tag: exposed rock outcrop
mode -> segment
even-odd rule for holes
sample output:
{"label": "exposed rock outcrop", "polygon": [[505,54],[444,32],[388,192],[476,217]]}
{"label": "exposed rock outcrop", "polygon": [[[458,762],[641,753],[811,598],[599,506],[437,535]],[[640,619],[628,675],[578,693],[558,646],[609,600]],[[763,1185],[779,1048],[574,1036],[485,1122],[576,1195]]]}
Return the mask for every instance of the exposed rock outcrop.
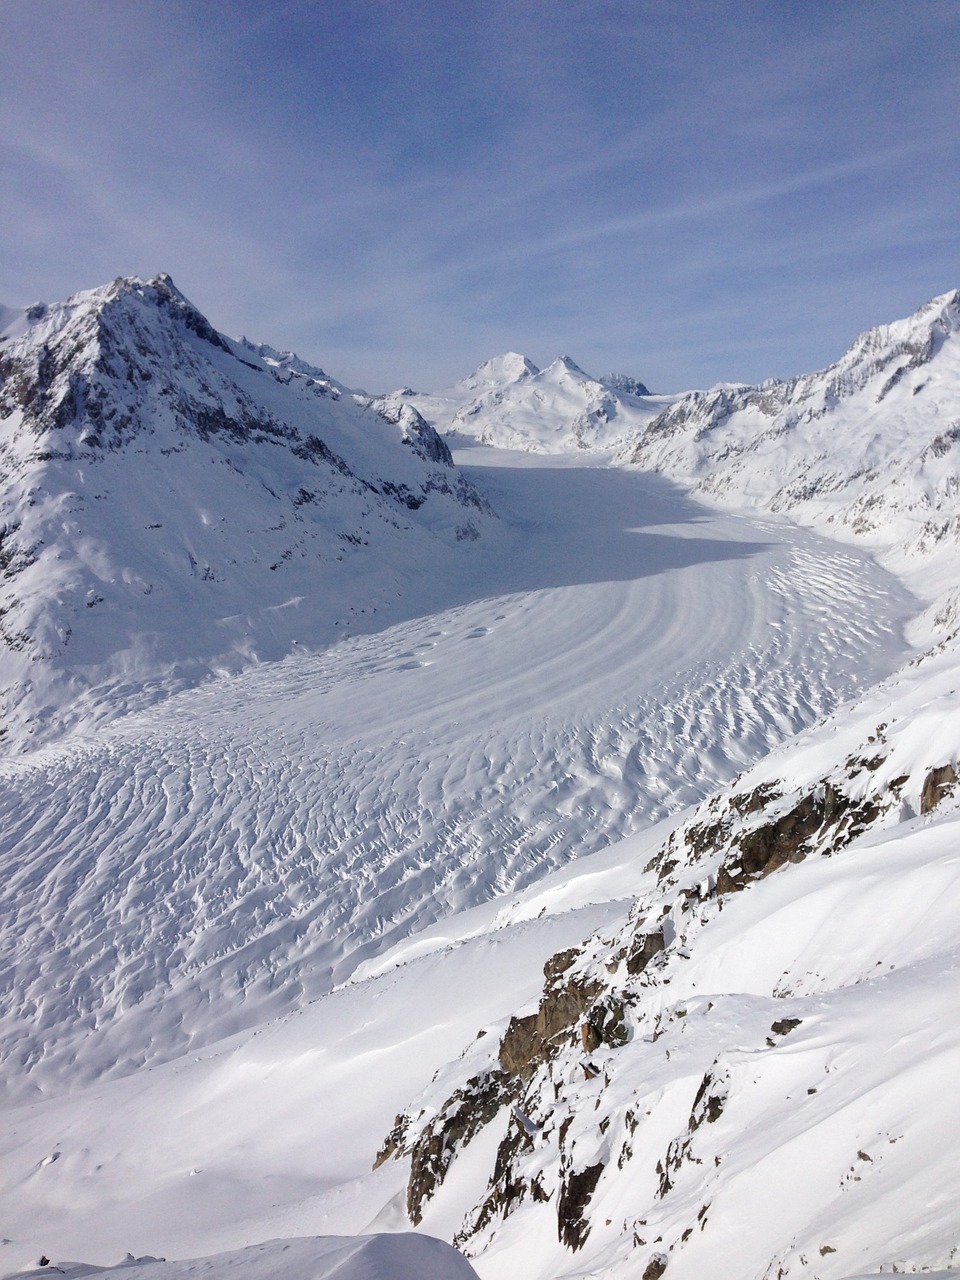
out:
{"label": "exposed rock outcrop", "polygon": [[[595,937],[546,960],[542,995],[536,1007],[510,1017],[486,1074],[472,1077],[427,1120],[408,1115],[388,1141],[385,1153],[412,1160],[407,1205],[415,1223],[456,1155],[482,1127],[495,1121],[504,1126],[489,1182],[456,1239],[471,1252],[522,1204],[550,1204],[560,1242],[572,1251],[581,1251],[597,1226],[593,1207],[607,1167],[622,1171],[634,1158],[645,1112],[629,1089],[610,1090],[631,1044],[682,1043],[686,1025],[707,1015],[714,1001],[672,1003],[668,994],[699,938],[730,899],[777,872],[812,857],[835,855],[870,828],[934,806],[956,785],[956,771],[952,763],[923,773],[898,773],[886,725],[878,725],[859,750],[801,789],[769,777],[748,786],[736,783],[700,806],[688,821],[670,833],[646,868],[654,888],[635,902],[626,925],[612,938]],[[656,1202],[671,1201],[680,1182],[687,1186],[722,1159],[716,1147],[736,1086],[727,1055],[719,1053],[683,1082],[684,1118],[655,1162]],[[758,1014],[751,1053],[777,1053],[786,1036],[796,1036],[804,1018],[786,1013],[772,1019]],[[707,1226],[707,1204],[671,1245],[652,1256],[646,1266],[660,1276],[672,1251]],[[643,1248],[649,1236],[634,1228],[635,1247]],[[585,1109],[579,1099],[585,1089],[593,1102]],[[774,991],[774,999],[790,995],[787,987]]]}
{"label": "exposed rock outcrop", "polygon": [[949,763],[930,770],[924,781],[921,793],[920,804],[920,810],[922,814],[930,813],[946,796],[951,795],[958,780],[956,765]]}

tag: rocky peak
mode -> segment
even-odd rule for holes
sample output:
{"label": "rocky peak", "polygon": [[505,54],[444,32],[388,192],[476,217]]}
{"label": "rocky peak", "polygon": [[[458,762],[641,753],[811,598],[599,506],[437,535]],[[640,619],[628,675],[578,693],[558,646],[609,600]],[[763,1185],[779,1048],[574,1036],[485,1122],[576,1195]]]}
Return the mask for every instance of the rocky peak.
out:
{"label": "rocky peak", "polygon": [[639,397],[648,397],[651,393],[644,383],[626,374],[612,372],[601,376],[599,380],[607,386],[623,394]]}
{"label": "rocky peak", "polygon": [[36,319],[17,337],[6,342],[0,352],[0,416],[7,418],[17,408],[21,426],[40,440],[52,437],[46,451],[118,447],[147,423],[161,396],[183,403],[181,390],[191,377],[209,390],[210,377],[203,375],[210,348],[230,356],[229,344],[179,291],[167,274],[148,280],[120,277],[102,288],[73,295],[67,302],[32,309]]}

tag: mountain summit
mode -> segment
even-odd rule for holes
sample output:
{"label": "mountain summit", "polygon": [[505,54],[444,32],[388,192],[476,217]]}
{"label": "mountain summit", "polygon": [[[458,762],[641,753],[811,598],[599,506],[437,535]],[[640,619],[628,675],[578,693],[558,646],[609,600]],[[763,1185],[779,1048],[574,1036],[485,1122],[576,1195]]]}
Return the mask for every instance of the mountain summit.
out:
{"label": "mountain summit", "polygon": [[515,352],[508,352],[483,363],[471,375],[457,383],[456,387],[464,392],[478,392],[491,388],[498,388],[517,383],[532,376],[536,376],[540,371],[535,364],[523,355]]}

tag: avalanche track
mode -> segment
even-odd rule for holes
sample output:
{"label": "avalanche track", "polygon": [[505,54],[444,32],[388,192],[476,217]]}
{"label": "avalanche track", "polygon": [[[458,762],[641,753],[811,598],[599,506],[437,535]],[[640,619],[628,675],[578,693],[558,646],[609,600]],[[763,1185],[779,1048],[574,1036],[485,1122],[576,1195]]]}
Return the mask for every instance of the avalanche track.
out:
{"label": "avalanche track", "polygon": [[297,1006],[349,976],[359,964],[446,915],[531,883],[554,867],[613,842],[703,797],[786,736],[810,724],[897,666],[906,652],[901,628],[917,602],[864,554],[773,519],[748,519],[708,512],[661,478],[560,458],[473,448],[457,456],[503,518],[496,542],[455,580],[434,585],[446,605],[330,647],[213,682],[93,733],[0,765],[0,844],[5,872],[0,889],[0,969],[10,976],[0,996],[0,1054],[7,1097],[29,1099],[168,1059]]}

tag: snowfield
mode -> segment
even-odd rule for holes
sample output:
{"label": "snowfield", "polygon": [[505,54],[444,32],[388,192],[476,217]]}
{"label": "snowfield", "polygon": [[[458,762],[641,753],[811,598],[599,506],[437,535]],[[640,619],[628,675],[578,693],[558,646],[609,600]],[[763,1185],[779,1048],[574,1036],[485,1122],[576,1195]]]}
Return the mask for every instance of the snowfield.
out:
{"label": "snowfield", "polygon": [[17,858],[1,887],[3,964],[11,979],[0,1001],[0,1051],[7,1096],[26,1097],[133,1070],[262,1021],[324,992],[371,956],[432,922],[516,888],[702,798],[740,769],[883,674],[903,658],[902,623],[916,603],[866,557],[784,524],[711,515],[655,476],[473,450],[471,475],[500,511],[504,531],[471,581],[450,584],[456,606],[181,694],[152,710],[0,766],[1,839]]}
{"label": "snowfield", "polygon": [[[9,752],[0,762],[0,1274],[52,1261],[68,1277],[128,1272],[137,1280],[268,1280],[291,1269],[340,1280],[413,1277],[554,1280],[835,1280],[893,1270],[947,1275],[960,1262],[957,1075],[960,695],[955,439],[956,294],[861,339],[836,367],[795,383],[655,399],[589,379],[568,360],[541,372],[518,356],[489,362],[451,396],[358,398],[293,357],[216,335],[165,278],[116,284],[32,321],[7,312],[7,406],[4,502],[50,540],[50,554],[3,560],[6,617],[46,635],[69,615],[69,643],[9,649],[3,683],[31,694],[11,707]],[[27,396],[25,370],[45,368],[35,325],[50,325],[47,385],[75,395],[73,348],[54,339],[73,333],[100,417],[134,434],[100,456],[74,400]],[[149,348],[150,381],[169,380],[142,423],[114,417],[130,326]],[[468,442],[450,458],[431,428],[455,401],[477,439],[510,429],[515,450]],[[133,588],[166,563],[149,646],[129,648],[143,621]],[[198,578],[183,555],[185,528],[195,533],[221,580]],[[167,341],[189,352],[183,382],[156,355]],[[321,498],[296,505],[301,465],[323,480]],[[97,552],[77,557],[74,522],[96,534]],[[324,424],[340,464],[304,441]],[[217,405],[235,426],[194,434]],[[251,440],[235,424],[261,406]],[[844,440],[828,467],[830,421]],[[871,471],[854,463],[872,432]],[[151,501],[176,513],[156,530]]]}

